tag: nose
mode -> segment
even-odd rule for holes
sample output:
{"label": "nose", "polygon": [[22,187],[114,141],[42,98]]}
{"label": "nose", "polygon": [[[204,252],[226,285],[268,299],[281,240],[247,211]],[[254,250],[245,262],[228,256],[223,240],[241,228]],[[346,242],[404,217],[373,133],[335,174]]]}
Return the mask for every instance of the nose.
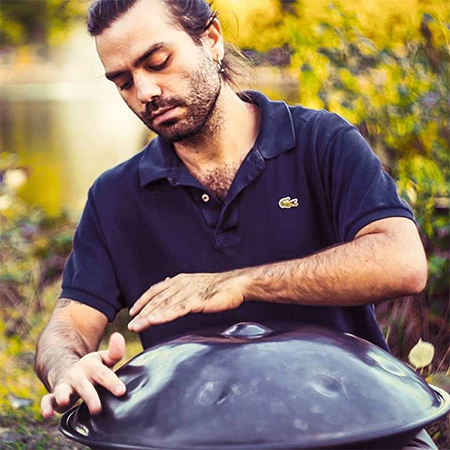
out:
{"label": "nose", "polygon": [[156,97],[161,96],[161,89],[157,82],[155,78],[148,74],[136,74],[134,78],[134,82],[136,87],[137,97],[140,102],[144,104],[148,103]]}

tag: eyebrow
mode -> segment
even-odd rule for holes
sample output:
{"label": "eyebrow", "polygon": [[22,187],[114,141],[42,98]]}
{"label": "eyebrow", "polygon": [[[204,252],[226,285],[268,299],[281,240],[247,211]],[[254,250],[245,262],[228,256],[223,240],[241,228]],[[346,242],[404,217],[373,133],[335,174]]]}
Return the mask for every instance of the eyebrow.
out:
{"label": "eyebrow", "polygon": [[[170,48],[173,44],[162,42],[157,42],[149,47],[146,51],[133,62],[132,67],[136,68],[142,64],[145,60],[153,54],[161,50],[166,50]],[[125,70],[121,70],[115,71],[105,73],[106,78],[111,81],[129,71]]]}

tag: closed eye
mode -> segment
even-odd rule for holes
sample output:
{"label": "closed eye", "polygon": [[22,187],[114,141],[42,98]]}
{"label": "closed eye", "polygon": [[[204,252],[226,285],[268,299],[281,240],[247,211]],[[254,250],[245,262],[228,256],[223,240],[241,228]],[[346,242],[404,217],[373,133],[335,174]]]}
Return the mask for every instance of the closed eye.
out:
{"label": "closed eye", "polygon": [[166,67],[167,67],[171,59],[171,55],[169,55],[161,64],[157,65],[149,65],[149,69],[151,70],[158,71],[162,70]]}
{"label": "closed eye", "polygon": [[[161,64],[155,65],[149,65],[148,68],[153,71],[160,71],[167,67],[169,64],[172,57],[172,55],[169,55]],[[133,82],[132,78],[128,78],[124,83],[119,85],[119,90],[122,91],[127,90],[131,88],[133,84]]]}
{"label": "closed eye", "polygon": [[130,89],[133,83],[132,79],[130,78],[124,83],[120,85],[119,86],[119,90],[121,91]]}

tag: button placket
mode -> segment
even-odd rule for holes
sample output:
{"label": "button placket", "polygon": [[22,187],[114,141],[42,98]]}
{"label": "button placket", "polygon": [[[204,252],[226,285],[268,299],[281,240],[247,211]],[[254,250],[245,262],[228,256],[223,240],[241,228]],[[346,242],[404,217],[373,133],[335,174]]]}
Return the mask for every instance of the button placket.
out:
{"label": "button placket", "polygon": [[[255,180],[264,169],[266,165],[265,161],[258,149],[256,147],[253,152],[247,156],[237,173],[224,204],[222,209],[217,227],[216,232],[224,228],[224,221],[226,218],[228,210],[239,194],[251,183]],[[233,220],[237,223],[237,215]]]}
{"label": "button placket", "polygon": [[214,198],[210,193],[206,192],[204,187],[200,190],[193,188],[192,191],[192,195],[202,214],[208,226],[213,230],[216,228],[218,221],[220,216],[221,206]]}

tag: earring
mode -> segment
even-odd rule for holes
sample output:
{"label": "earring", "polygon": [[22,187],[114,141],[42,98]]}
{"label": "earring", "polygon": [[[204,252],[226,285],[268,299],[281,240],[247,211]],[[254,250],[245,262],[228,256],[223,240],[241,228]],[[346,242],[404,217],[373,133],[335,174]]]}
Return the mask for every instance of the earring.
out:
{"label": "earring", "polygon": [[219,57],[217,61],[218,73],[224,73],[225,71],[224,66],[223,68],[222,62],[220,58]]}

